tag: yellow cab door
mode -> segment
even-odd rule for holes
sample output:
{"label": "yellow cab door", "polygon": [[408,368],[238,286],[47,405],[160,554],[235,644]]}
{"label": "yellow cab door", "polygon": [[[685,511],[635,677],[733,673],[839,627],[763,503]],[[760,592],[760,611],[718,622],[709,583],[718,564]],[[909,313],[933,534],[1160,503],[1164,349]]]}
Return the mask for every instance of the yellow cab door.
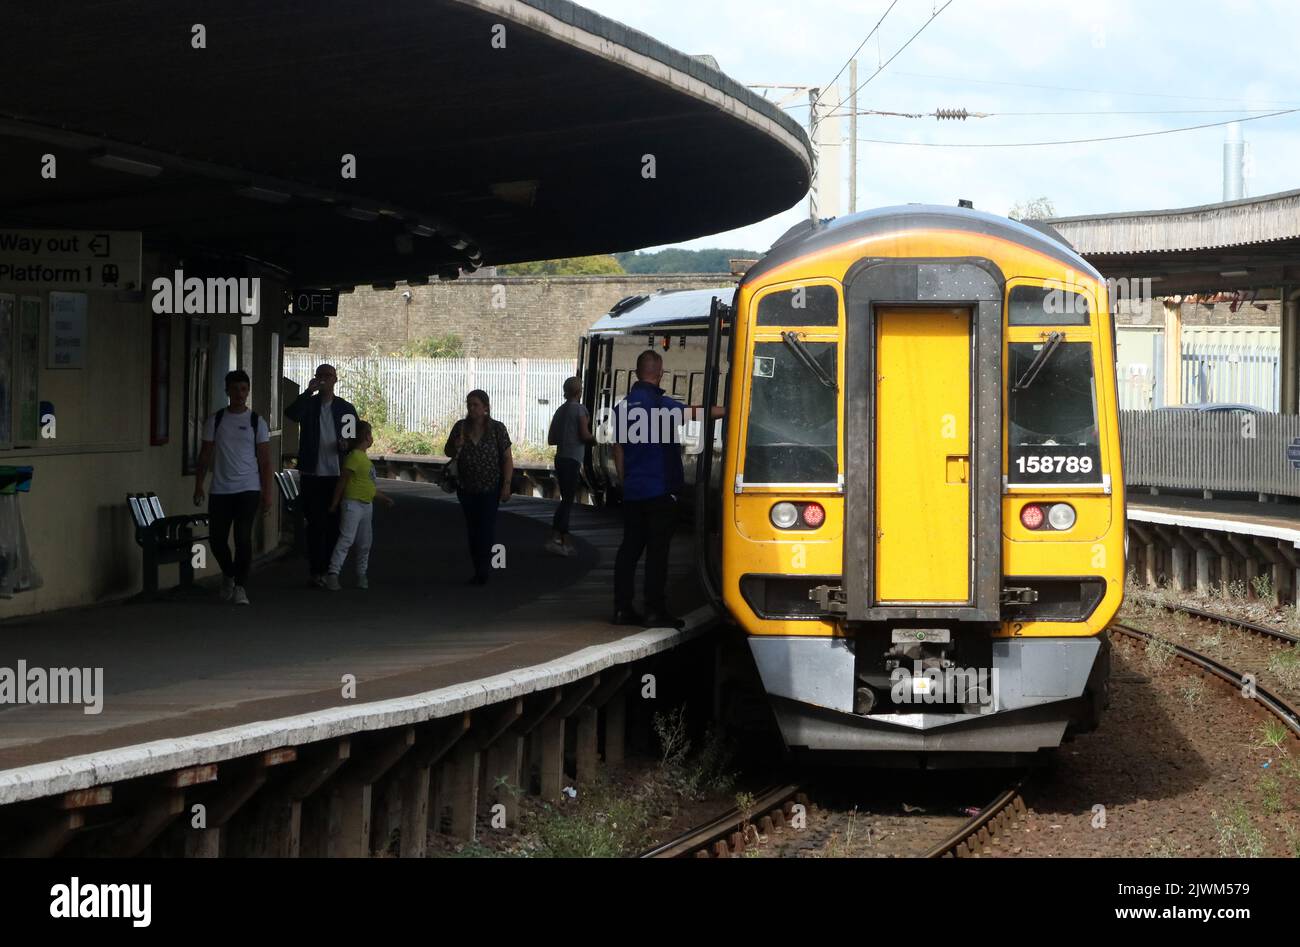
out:
{"label": "yellow cab door", "polygon": [[875,603],[965,603],[971,600],[970,456],[971,452],[971,311],[963,308],[882,308],[877,310],[875,489]]}

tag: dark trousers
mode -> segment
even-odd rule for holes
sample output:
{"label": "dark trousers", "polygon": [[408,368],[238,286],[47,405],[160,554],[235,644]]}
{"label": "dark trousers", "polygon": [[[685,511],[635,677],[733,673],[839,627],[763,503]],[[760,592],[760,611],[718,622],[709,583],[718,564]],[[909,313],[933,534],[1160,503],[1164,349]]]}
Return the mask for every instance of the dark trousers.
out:
{"label": "dark trousers", "polygon": [[300,491],[303,502],[303,510],[307,526],[308,555],[311,576],[325,575],[329,570],[329,564],[339,531],[339,512],[330,513],[329,509],[337,483],[338,477],[328,476],[302,475]]}
{"label": "dark trousers", "polygon": [[[233,579],[238,586],[245,586],[252,561],[252,528],[262,499],[259,490],[230,494],[214,494],[209,497],[209,544],[224,576]],[[228,542],[232,526],[234,530],[235,555],[232,559]]]}
{"label": "dark trousers", "polygon": [[554,463],[561,496],[561,501],[554,514],[553,529],[560,534],[569,533],[570,516],[577,492],[581,466],[578,461],[568,458],[557,458]]}
{"label": "dark trousers", "polygon": [[496,520],[500,497],[498,489],[481,493],[458,492],[457,496],[465,517],[470,553],[476,577],[486,580],[490,574],[492,550],[494,544]]}
{"label": "dark trousers", "polygon": [[665,593],[670,545],[676,519],[676,501],[670,494],[659,498],[637,501],[624,501],[624,536],[615,559],[615,608],[620,611],[632,608],[636,569],[643,552],[646,556],[645,583],[645,608],[650,613],[666,611]]}

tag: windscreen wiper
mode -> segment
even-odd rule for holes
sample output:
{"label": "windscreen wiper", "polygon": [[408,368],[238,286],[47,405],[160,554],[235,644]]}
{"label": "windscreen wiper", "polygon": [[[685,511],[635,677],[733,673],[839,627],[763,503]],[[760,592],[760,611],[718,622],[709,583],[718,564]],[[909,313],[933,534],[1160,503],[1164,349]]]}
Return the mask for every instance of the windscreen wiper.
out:
{"label": "windscreen wiper", "polygon": [[1064,334],[1056,330],[1048,335],[1045,342],[1025,371],[1015,383],[1013,390],[1017,391],[1029,388],[1034,382],[1044,366],[1064,340]]}
{"label": "windscreen wiper", "polygon": [[804,343],[798,338],[797,334],[791,331],[786,331],[781,334],[784,343],[801,363],[814,375],[822,386],[833,391],[838,391],[838,386],[835,380],[814,360]]}

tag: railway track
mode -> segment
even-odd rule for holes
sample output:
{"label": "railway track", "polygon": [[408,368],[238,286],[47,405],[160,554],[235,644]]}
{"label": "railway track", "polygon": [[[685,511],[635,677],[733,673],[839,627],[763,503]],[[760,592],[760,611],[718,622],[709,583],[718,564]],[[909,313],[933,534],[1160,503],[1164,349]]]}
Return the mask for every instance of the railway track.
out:
{"label": "railway track", "polygon": [[1181,612],[1205,620],[1219,623],[1233,627],[1256,636],[1293,645],[1300,644],[1300,638],[1267,625],[1210,611],[1194,606],[1182,604],[1170,604],[1153,595],[1140,593],[1134,596],[1140,601],[1172,611]]}
{"label": "railway track", "polygon": [[[746,812],[734,808],[641,855],[642,858],[739,857],[758,838],[789,830],[795,805],[809,806],[808,796],[798,784],[781,784],[770,788],[757,796]],[[996,798],[941,841],[914,855],[926,858],[971,857],[990,844],[994,836],[1005,832],[1028,811],[1021,793],[1024,780],[1018,779],[1015,783],[998,794]],[[757,819],[752,818],[752,813],[761,813]]]}
{"label": "railway track", "polygon": [[[1205,655],[1154,634],[1116,621],[1109,630],[1131,641],[1144,644],[1158,640],[1171,648],[1178,659],[1255,701],[1280,721],[1295,735],[1300,737],[1300,712],[1250,678]],[[1253,626],[1245,630],[1281,641],[1294,642],[1294,637],[1275,629],[1199,610],[1202,616],[1231,625],[1239,626]]]}

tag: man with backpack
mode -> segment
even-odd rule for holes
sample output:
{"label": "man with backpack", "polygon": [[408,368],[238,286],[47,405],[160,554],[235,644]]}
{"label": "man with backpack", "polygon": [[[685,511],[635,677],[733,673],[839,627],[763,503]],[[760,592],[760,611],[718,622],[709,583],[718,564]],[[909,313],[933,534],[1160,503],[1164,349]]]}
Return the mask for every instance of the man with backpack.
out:
{"label": "man with backpack", "polygon": [[[206,419],[202,435],[202,446],[196,468],[194,499],[196,505],[203,502],[206,474],[212,470],[211,493],[209,497],[209,544],[222,571],[221,600],[248,606],[246,583],[252,560],[252,527],[259,508],[264,516],[272,508],[273,496],[268,424],[249,408],[250,378],[243,370],[233,370],[225,376],[225,386],[229,401],[227,406]],[[235,552],[232,558],[228,542],[233,525]]]}

